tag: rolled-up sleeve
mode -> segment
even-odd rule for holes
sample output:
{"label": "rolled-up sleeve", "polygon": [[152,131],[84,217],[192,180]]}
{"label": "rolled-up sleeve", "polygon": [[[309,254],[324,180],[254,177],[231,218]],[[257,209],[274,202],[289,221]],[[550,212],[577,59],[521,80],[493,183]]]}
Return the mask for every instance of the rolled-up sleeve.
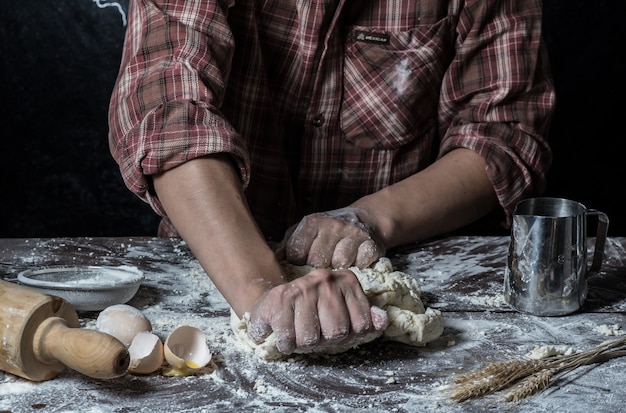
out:
{"label": "rolled-up sleeve", "polygon": [[472,149],[484,158],[487,172],[501,205],[509,220],[515,206],[521,199],[540,194],[545,190],[547,172],[552,161],[552,154],[546,137],[555,102],[555,95],[541,32],[541,1],[493,0],[468,1],[458,19],[456,55],[444,79],[440,104],[440,124],[443,137],[440,156],[455,148],[462,147]]}
{"label": "rolled-up sleeve", "polygon": [[111,97],[109,111],[109,145],[113,157],[119,165],[124,182],[130,190],[149,203],[161,216],[165,214],[155,194],[151,190],[151,175],[165,171],[197,157],[218,153],[229,153],[238,167],[244,187],[249,179],[248,155],[241,137],[222,115],[219,109],[223,100],[234,48],[233,37],[227,22],[228,5],[221,1],[189,0],[185,1],[131,0],[128,25],[119,74]]}

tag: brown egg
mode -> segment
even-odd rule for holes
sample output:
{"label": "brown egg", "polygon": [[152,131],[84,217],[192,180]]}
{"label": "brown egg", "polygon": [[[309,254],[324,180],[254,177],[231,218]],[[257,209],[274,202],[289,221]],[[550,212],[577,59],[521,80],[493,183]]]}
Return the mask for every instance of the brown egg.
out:
{"label": "brown egg", "polygon": [[110,335],[118,339],[128,348],[137,333],[145,331],[152,332],[152,327],[151,323],[145,315],[139,310],[127,304],[117,304],[108,307],[101,311],[96,321],[96,326],[97,330]]}

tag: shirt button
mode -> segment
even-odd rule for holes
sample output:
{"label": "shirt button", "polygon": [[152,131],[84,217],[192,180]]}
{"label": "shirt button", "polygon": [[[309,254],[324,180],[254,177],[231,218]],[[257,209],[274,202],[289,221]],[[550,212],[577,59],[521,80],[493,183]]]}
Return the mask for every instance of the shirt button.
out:
{"label": "shirt button", "polygon": [[315,127],[319,127],[323,125],[324,119],[322,115],[320,115],[322,114],[318,115],[313,119],[312,124]]}

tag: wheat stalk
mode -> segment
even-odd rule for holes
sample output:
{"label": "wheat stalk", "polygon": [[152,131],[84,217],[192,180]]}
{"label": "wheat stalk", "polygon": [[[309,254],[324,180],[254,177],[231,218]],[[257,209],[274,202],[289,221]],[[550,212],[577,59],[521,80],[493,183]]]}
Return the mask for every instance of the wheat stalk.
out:
{"label": "wheat stalk", "polygon": [[460,402],[490,394],[503,389],[518,381],[522,378],[535,373],[544,368],[544,362],[540,360],[511,360],[507,361],[490,363],[485,367],[476,371],[458,376],[455,381],[456,389],[452,396],[453,400]]}
{"label": "wheat stalk", "polygon": [[525,359],[521,360],[511,360],[499,362],[492,362],[480,369],[459,375],[455,380],[455,390],[451,397],[454,401],[461,402],[481,397],[514,386],[505,398],[506,401],[518,401],[544,390],[565,374],[581,366],[603,362],[613,358],[626,355],[626,337],[603,343],[591,349],[579,353],[554,356],[538,360]]}
{"label": "wheat stalk", "polygon": [[507,394],[504,401],[519,401],[531,395],[539,392],[547,388],[550,383],[551,378],[557,373],[558,369],[554,368],[544,369],[525,378],[520,381],[513,390]]}

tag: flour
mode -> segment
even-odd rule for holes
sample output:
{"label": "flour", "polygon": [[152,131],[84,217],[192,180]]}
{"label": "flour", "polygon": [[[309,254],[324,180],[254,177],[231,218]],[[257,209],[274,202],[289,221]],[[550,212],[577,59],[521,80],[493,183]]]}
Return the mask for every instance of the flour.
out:
{"label": "flour", "polygon": [[616,324],[610,325],[604,324],[598,326],[594,328],[594,331],[598,332],[606,336],[620,336],[626,334],[621,328],[621,324]]}
{"label": "flour", "polygon": [[269,391],[268,390],[265,383],[263,379],[256,379],[254,383],[254,388],[257,393],[266,393]]}
{"label": "flour", "polygon": [[36,383],[24,380],[12,375],[6,374],[0,371],[0,396],[17,395],[33,391],[37,389],[37,385]]}
{"label": "flour", "polygon": [[502,294],[493,295],[493,296],[473,294],[473,295],[466,296],[470,303],[477,306],[489,307],[493,307],[497,308],[502,306],[505,302]]}
{"label": "flour", "polygon": [[527,358],[537,360],[543,359],[554,356],[561,355],[569,355],[575,352],[572,347],[568,346],[537,346],[530,352],[526,356]]}
{"label": "flour", "polygon": [[[372,268],[360,269],[356,267],[349,268],[357,277],[363,289],[371,304],[387,312],[389,320],[389,325],[382,333],[375,332],[361,338],[360,343],[343,346],[339,345],[318,349],[306,350],[302,352],[321,352],[331,354],[340,353],[372,341],[381,336],[389,340],[396,341],[415,346],[422,346],[438,338],[443,333],[443,325],[441,311],[425,308],[420,298],[421,290],[417,280],[400,271],[394,271],[391,262],[388,258],[382,257]],[[231,326],[235,334],[243,345],[252,349],[258,357],[267,360],[274,360],[285,356],[277,350],[276,337],[273,332],[262,344],[255,344],[247,335],[250,314],[246,313],[241,320],[231,311]],[[287,276],[293,279],[307,274],[313,268],[305,266],[300,267],[284,264]]]}
{"label": "flour", "polygon": [[[583,314],[554,318],[540,318],[504,311],[489,311],[489,298],[501,294],[501,263],[506,254],[507,242],[494,238],[492,245],[473,244],[462,237],[435,244],[427,244],[391,258],[395,266],[410,275],[419,274],[420,298],[432,308],[447,308],[443,318],[444,331],[439,338],[420,348],[380,339],[340,354],[291,355],[287,358],[269,362],[254,356],[231,331],[230,308],[182,241],[153,239],[92,244],[88,238],[79,242],[26,240],[18,258],[8,260],[19,263],[20,269],[35,268],[54,262],[58,251],[67,251],[78,265],[137,265],[147,278],[129,304],[138,308],[150,319],[154,332],[162,338],[179,325],[193,325],[206,333],[209,346],[214,355],[215,369],[210,372],[184,377],[165,377],[159,374],[144,376],[129,375],[110,381],[93,380],[67,369],[53,380],[36,384],[0,371],[0,410],[14,413],[49,412],[64,413],[77,412],[105,413],[130,411],[139,413],[194,412],[237,412],[378,413],[382,412],[459,413],[494,411],[514,413],[545,413],[566,410],[570,413],[587,413],[591,411],[619,411],[624,401],[625,377],[614,372],[626,370],[626,356],[586,369],[583,375],[571,377],[550,390],[528,399],[522,405],[502,404],[500,394],[466,404],[456,404],[450,401],[447,386],[456,374],[474,369],[482,363],[517,358],[532,351],[534,347],[567,347],[585,349],[602,341],[600,330],[620,334],[625,321],[623,313]],[[82,327],[95,329],[96,313],[79,313]],[[618,301],[615,308],[624,308],[624,302]],[[7,279],[13,275],[3,266]],[[442,250],[455,252],[441,255]],[[542,349],[544,355],[553,351]]]}

